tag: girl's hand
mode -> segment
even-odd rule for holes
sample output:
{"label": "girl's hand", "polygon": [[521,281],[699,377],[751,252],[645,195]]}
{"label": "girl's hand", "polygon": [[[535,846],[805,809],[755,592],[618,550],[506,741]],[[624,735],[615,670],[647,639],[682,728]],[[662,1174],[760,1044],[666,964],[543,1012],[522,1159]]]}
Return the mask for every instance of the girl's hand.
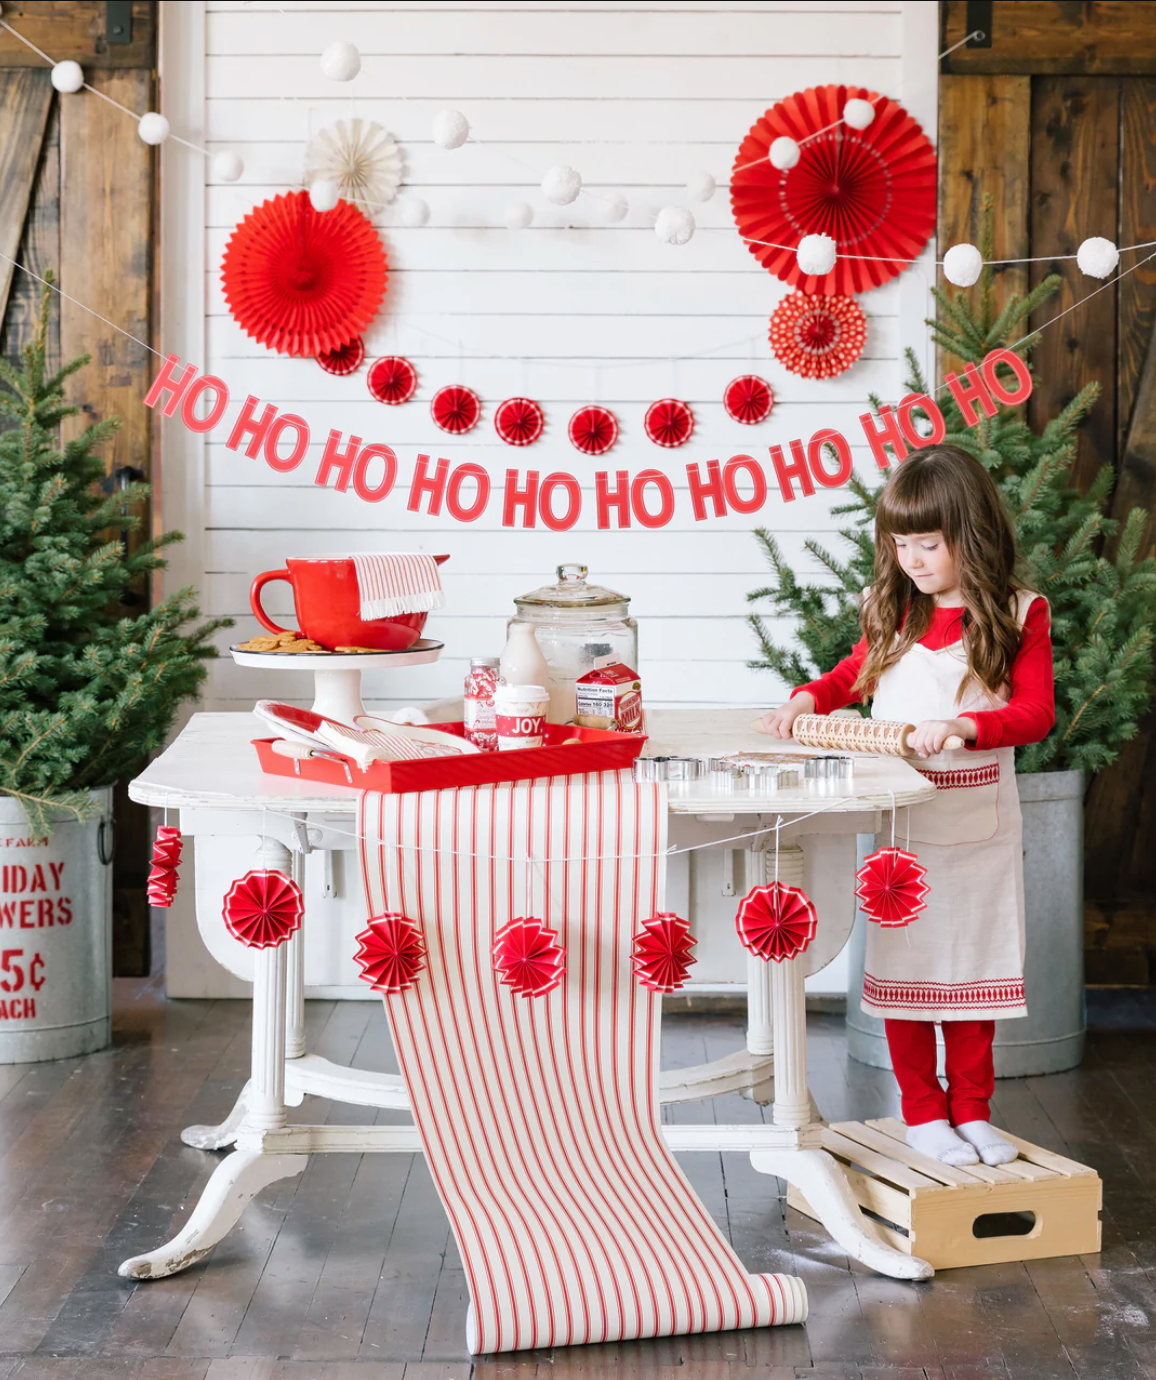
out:
{"label": "girl's hand", "polygon": [[773,737],[787,739],[791,737],[794,722],[801,714],[811,714],[815,712],[815,702],[811,693],[804,691],[795,696],[786,704],[765,714],[761,721],[764,732]]}
{"label": "girl's hand", "polygon": [[969,718],[957,718],[948,720],[927,720],[920,722],[909,736],[908,743],[920,758],[925,758],[943,751],[943,746],[948,737],[958,736],[966,742],[975,738],[977,733],[975,722]]}

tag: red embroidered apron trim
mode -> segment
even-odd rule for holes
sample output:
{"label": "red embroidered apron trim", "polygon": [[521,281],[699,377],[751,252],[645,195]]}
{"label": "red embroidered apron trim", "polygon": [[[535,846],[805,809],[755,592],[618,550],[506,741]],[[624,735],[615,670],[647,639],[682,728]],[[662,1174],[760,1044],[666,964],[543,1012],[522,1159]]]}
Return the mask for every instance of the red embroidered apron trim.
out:
{"label": "red embroidered apron trim", "polygon": [[978,983],[950,984],[930,982],[885,980],[865,973],[863,995],[868,1004],[889,1008],[967,1008],[986,1009],[1019,1006],[1026,1002],[1023,979],[994,980]]}
{"label": "red embroidered apron trim", "polygon": [[939,789],[954,789],[987,786],[999,783],[1000,771],[998,761],[984,766],[949,770],[917,769]]}

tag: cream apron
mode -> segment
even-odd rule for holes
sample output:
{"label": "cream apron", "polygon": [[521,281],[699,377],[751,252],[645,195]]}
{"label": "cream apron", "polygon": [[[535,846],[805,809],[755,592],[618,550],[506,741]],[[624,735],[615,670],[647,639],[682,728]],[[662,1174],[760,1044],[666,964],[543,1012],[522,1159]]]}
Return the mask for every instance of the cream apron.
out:
{"label": "cream apron", "polygon": [[[873,1016],[925,1020],[973,1020],[1027,1016],[1023,977],[1024,915],[1021,812],[1015,778],[1014,747],[981,752],[962,749],[912,761],[939,789],[934,801],[898,811],[895,843],[904,848],[910,823],[910,848],[927,870],[927,908],[906,928],[884,928],[868,922],[862,1010]],[[917,724],[924,719],[953,719],[965,711],[998,708],[1008,700],[972,683],[957,704],[956,694],[966,670],[966,654],[961,640],[936,652],[917,643],[881,677],[871,710],[874,718]],[[1016,614],[1021,630],[1028,607],[1038,594],[1018,591]],[[876,847],[891,845],[891,828],[876,836]]]}

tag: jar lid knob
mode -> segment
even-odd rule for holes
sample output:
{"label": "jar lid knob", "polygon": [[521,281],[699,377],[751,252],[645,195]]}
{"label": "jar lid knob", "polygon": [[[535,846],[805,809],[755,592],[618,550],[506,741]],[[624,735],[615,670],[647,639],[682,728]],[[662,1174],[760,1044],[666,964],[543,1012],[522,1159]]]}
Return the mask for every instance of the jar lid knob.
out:
{"label": "jar lid knob", "polygon": [[584,581],[588,573],[588,566],[581,564],[564,564],[557,567],[557,574],[560,582],[565,583],[576,581]]}

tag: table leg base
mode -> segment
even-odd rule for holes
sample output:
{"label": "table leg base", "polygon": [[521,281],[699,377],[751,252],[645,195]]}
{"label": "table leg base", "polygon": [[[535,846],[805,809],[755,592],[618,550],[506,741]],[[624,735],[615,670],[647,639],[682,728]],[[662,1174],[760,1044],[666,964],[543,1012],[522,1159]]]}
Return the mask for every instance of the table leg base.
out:
{"label": "table leg base", "polygon": [[897,1279],[924,1280],[933,1277],[934,1269],[927,1261],[897,1251],[880,1240],[864,1218],[840,1165],[829,1153],[821,1149],[788,1150],[771,1148],[751,1151],[751,1163],[757,1171],[783,1178],[802,1192],[817,1217],[833,1238],[855,1259],[877,1272]]}
{"label": "table leg base", "polygon": [[257,1151],[233,1151],[217,1166],[187,1224],[171,1241],[150,1252],[127,1259],[117,1268],[120,1277],[138,1280],[155,1279],[179,1273],[202,1259],[233,1227],[252,1198],[271,1183],[300,1174],[308,1162],[308,1156],[299,1154],[268,1155]]}
{"label": "table leg base", "polygon": [[246,1081],[232,1109],[221,1123],[214,1125],[195,1125],[185,1128],[180,1134],[183,1143],[194,1148],[209,1150],[223,1149],[234,1144],[247,1111],[250,1082]]}

